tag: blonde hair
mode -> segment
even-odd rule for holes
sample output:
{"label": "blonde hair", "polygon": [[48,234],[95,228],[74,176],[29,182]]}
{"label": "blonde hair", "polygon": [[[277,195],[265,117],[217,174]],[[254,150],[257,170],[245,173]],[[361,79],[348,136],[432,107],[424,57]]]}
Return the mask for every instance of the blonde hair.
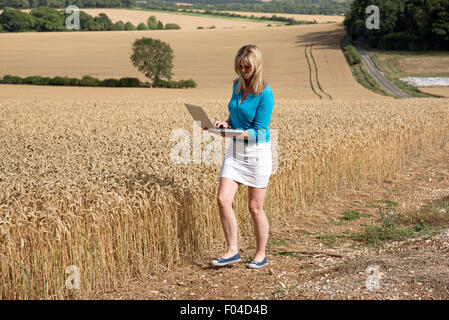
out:
{"label": "blonde hair", "polygon": [[246,65],[251,65],[253,72],[252,78],[250,86],[257,96],[265,89],[266,83],[263,79],[263,75],[262,54],[260,49],[255,45],[245,45],[239,49],[235,58],[234,68],[236,73],[239,77],[233,80],[234,82],[238,81],[236,93],[240,91],[245,88],[245,82],[243,77],[240,71],[240,65],[242,62]]}

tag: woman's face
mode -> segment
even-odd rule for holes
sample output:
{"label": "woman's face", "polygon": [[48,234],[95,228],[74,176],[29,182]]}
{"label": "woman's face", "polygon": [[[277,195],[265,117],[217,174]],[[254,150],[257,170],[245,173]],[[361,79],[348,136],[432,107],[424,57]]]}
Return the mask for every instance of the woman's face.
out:
{"label": "woman's face", "polygon": [[246,80],[250,79],[253,73],[253,70],[251,65],[250,64],[246,64],[243,62],[241,62],[239,68],[240,72],[245,80]]}

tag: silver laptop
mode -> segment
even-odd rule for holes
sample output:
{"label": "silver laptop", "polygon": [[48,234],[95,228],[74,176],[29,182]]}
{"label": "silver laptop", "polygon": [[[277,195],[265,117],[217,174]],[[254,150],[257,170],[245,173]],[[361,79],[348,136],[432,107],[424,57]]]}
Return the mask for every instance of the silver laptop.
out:
{"label": "silver laptop", "polygon": [[218,134],[225,133],[226,136],[237,136],[244,132],[244,130],[237,129],[223,128],[214,128],[213,124],[205,112],[202,107],[189,104],[185,103],[185,105],[191,115],[195,121],[201,121],[201,128],[207,128],[207,131],[213,133]]}

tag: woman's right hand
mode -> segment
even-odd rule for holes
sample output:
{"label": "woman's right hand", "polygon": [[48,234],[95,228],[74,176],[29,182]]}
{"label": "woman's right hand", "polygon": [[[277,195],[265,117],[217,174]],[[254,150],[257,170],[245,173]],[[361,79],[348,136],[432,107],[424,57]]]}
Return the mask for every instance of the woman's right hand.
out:
{"label": "woman's right hand", "polygon": [[225,121],[215,121],[214,123],[214,127],[217,128],[229,128],[229,124]]}

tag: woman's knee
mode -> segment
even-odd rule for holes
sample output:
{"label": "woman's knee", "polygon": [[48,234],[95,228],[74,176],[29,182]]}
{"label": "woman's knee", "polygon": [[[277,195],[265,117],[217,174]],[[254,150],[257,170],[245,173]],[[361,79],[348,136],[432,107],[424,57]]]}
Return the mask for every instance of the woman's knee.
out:
{"label": "woman's knee", "polygon": [[220,208],[223,208],[232,207],[232,199],[231,197],[224,194],[218,194],[217,199],[217,203]]}
{"label": "woman's knee", "polygon": [[248,206],[248,208],[253,218],[257,218],[264,215],[263,205],[257,202],[250,202]]}

